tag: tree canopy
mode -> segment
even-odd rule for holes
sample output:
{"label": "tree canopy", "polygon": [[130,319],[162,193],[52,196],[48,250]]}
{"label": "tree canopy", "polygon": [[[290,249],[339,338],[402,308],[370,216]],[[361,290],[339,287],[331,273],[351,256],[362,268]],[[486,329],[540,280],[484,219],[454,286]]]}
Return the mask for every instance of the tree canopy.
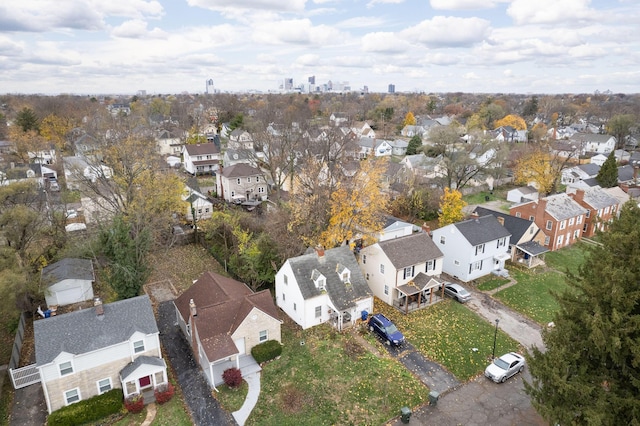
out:
{"label": "tree canopy", "polygon": [[625,139],[630,133],[632,127],[636,124],[636,119],[634,115],[628,114],[619,114],[612,117],[608,122],[606,127],[608,133],[616,137],[617,141],[617,148],[622,148],[625,143]]}
{"label": "tree canopy", "polygon": [[440,212],[438,218],[440,228],[441,227],[461,221],[464,217],[463,209],[467,204],[462,198],[461,192],[454,189],[445,188],[440,203]]}
{"label": "tree canopy", "polygon": [[411,125],[415,125],[416,123],[416,119],[414,115],[410,110],[405,116],[403,123],[403,126]]}
{"label": "tree canopy", "polygon": [[555,296],[561,308],[554,318],[554,327],[542,331],[546,352],[535,347],[527,359],[533,380],[525,384],[525,388],[538,412],[552,424],[640,425],[640,315],[640,208],[631,200],[622,207],[619,218],[613,221],[606,232],[600,234],[601,245],[589,246],[587,255],[577,274],[568,273],[566,279],[571,289]]}
{"label": "tree canopy", "polygon": [[418,153],[418,150],[422,148],[422,138],[420,135],[416,134],[409,140],[406,154],[409,155],[414,155]]}
{"label": "tree canopy", "polygon": [[618,185],[618,173],[617,162],[615,157],[615,153],[612,151],[600,169],[596,177],[596,179],[600,186],[604,188],[610,188]]}
{"label": "tree canopy", "polygon": [[500,119],[495,121],[494,127],[510,126],[518,130],[526,130],[527,126],[525,120],[521,117],[514,114],[510,114]]}

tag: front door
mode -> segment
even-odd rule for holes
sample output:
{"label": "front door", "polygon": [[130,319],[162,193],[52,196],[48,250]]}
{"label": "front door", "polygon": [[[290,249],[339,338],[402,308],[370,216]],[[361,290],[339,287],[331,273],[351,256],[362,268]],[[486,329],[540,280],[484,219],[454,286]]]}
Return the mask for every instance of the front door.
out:
{"label": "front door", "polygon": [[239,356],[240,356],[244,355],[246,351],[245,346],[245,339],[243,338],[239,338],[241,339],[234,340],[234,342],[239,352]]}
{"label": "front door", "polygon": [[151,386],[151,376],[147,376],[139,379],[140,390],[141,389],[143,389],[147,387]]}

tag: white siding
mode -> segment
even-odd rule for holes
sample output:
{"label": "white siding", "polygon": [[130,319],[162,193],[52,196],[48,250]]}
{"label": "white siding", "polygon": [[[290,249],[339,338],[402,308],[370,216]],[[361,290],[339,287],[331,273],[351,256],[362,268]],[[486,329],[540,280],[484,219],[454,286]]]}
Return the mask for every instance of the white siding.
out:
{"label": "white siding", "polygon": [[[378,244],[374,244],[363,249],[360,255],[360,266],[365,279],[369,276],[367,282],[373,294],[387,304],[391,304],[394,297],[396,283],[396,270],[392,264],[381,249]],[[384,287],[386,284],[389,288],[388,294],[384,294]],[[384,266],[384,273],[380,273],[380,265]],[[364,263],[364,256],[366,256],[366,263]]]}
{"label": "white siding", "polygon": [[[290,263],[287,261],[280,269],[276,275],[275,279],[276,299],[276,304],[291,318],[304,329],[308,328],[315,324],[308,324],[305,322],[306,318],[304,311],[305,303],[294,276]],[[287,275],[287,284],[284,283],[284,275]]]}

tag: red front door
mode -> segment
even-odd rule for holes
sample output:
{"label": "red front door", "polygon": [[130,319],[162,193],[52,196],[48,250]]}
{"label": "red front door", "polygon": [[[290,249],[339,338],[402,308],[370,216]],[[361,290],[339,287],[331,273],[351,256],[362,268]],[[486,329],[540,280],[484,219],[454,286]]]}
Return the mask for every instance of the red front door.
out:
{"label": "red front door", "polygon": [[151,385],[151,376],[147,376],[139,379],[139,384],[141,389],[147,387]]}

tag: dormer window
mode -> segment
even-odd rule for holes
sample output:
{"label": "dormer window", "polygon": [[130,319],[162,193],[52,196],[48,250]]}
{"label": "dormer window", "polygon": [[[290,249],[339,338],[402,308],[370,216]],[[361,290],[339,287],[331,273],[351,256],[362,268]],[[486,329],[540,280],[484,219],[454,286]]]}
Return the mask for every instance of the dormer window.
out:
{"label": "dormer window", "polygon": [[312,281],[313,281],[315,286],[318,290],[323,291],[325,290],[326,282],[326,278],[316,269],[315,268],[312,272],[312,277],[311,275]]}
{"label": "dormer window", "polygon": [[343,283],[349,283],[350,281],[350,270],[344,266],[339,263],[338,263],[336,267],[336,271],[339,275],[340,279]]}

